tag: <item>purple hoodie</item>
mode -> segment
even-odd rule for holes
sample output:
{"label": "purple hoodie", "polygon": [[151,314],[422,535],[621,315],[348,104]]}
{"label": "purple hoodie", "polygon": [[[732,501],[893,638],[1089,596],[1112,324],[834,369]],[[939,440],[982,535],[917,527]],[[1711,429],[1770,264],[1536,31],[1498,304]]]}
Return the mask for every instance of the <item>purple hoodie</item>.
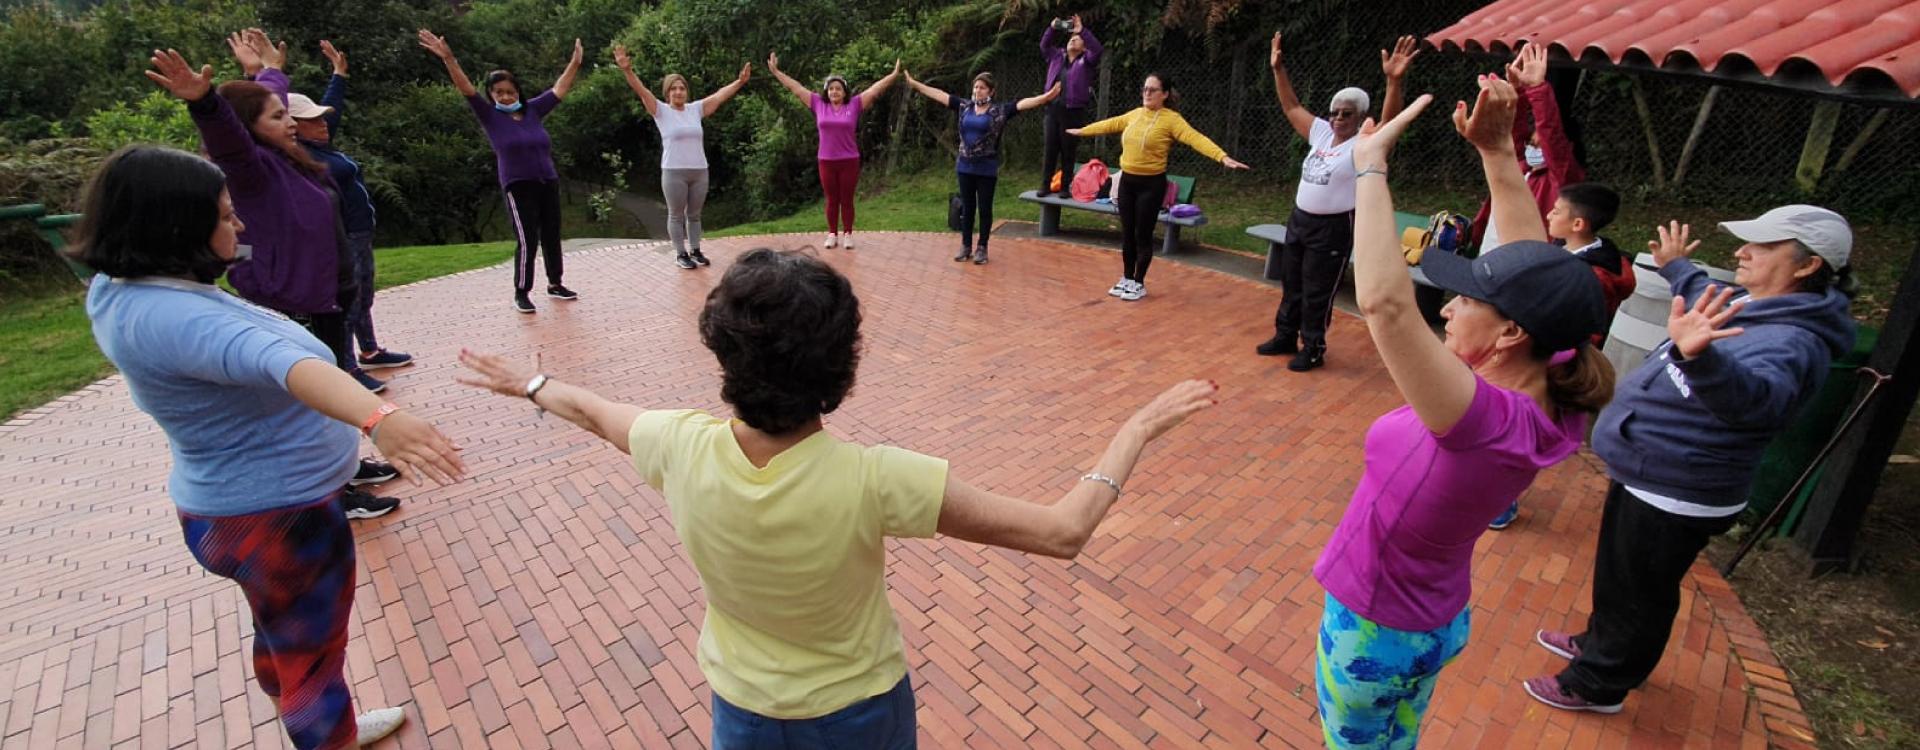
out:
{"label": "purple hoodie", "polygon": [[[234,265],[227,275],[236,290],[249,301],[286,313],[309,314],[338,312],[339,252],[329,177],[309,173],[278,151],[255,141],[248,126],[216,91],[189,105],[189,112],[200,133],[207,156],[227,175],[227,188],[237,214],[246,227],[237,240],[252,247],[252,259]],[[280,70],[269,68],[255,79],[285,102],[288,80]]]}

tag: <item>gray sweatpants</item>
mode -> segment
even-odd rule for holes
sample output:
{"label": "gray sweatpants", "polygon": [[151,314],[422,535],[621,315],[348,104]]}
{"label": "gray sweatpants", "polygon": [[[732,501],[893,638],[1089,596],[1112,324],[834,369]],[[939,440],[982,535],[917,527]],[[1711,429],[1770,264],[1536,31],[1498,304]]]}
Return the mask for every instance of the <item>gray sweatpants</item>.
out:
{"label": "gray sweatpants", "polygon": [[662,169],[662,191],[667,207],[667,216],[669,235],[676,254],[684,254],[690,250],[699,250],[701,241],[701,213],[708,190],[708,169]]}

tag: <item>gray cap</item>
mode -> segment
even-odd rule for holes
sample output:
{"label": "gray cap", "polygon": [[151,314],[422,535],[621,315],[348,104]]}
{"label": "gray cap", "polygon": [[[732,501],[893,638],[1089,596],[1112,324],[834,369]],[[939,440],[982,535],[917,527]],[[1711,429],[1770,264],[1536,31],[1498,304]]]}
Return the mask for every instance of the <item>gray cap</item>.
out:
{"label": "gray cap", "polygon": [[1720,222],[1719,228],[1747,242],[1768,243],[1797,239],[1835,270],[1848,266],[1852,242],[1850,226],[1840,214],[1824,208],[1801,204],[1794,204],[1775,208],[1752,220]]}
{"label": "gray cap", "polygon": [[288,93],[286,103],[289,116],[298,119],[311,119],[323,117],[333,111],[333,107],[316,104],[310,97],[296,93]]}

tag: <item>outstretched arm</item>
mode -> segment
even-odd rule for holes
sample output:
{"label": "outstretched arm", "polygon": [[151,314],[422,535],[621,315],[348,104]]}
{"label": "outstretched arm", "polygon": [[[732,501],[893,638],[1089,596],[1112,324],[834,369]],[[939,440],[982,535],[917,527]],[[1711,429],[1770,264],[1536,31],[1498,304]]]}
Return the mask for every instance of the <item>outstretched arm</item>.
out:
{"label": "outstretched arm", "polygon": [[1477,385],[1472,370],[1436,337],[1417,308],[1411,278],[1399,246],[1387,176],[1387,159],[1395,142],[1432,99],[1424,94],[1393,120],[1383,125],[1367,124],[1353,153],[1357,172],[1354,228],[1355,295],[1371,335],[1396,385],[1425,426],[1435,434],[1445,434],[1457,424],[1471,406]]}
{"label": "outstretched arm", "polygon": [[[970,485],[949,473],[946,491],[938,519],[937,532],[964,540],[1071,560],[1082,551],[1101,521],[1120,496],[1112,485],[1086,478],[1049,506],[993,493]],[[1139,411],[1123,425],[1092,470],[1123,487],[1146,446],[1196,412],[1213,405],[1217,387],[1209,381],[1189,380],[1173,386]]]}
{"label": "outstretched arm", "polygon": [[1056,81],[1053,87],[1043,94],[1018,100],[1015,108],[1020,111],[1026,111],[1043,106],[1052,101],[1060,95],[1063,89],[1063,82]]}
{"label": "outstretched arm", "polygon": [[564,99],[574,84],[583,61],[583,48],[580,40],[576,38],[571,58],[568,64],[551,89],[556,98]]}
{"label": "outstretched arm", "polygon": [[723,104],[732,98],[749,80],[751,72],[751,63],[744,63],[736,80],[717,90],[702,100],[702,118],[710,116]]}
{"label": "outstretched arm", "polygon": [[943,106],[947,106],[950,101],[950,94],[918,81],[908,72],[903,72],[904,77],[908,84],[917,92]]}
{"label": "outstretched arm", "polygon": [[803,104],[810,104],[812,100],[812,92],[795,79],[779,69],[777,53],[770,53],[767,63],[768,69],[783,86],[801,100]]}
{"label": "outstretched arm", "polygon": [[1404,79],[1411,62],[1419,53],[1417,41],[1413,35],[1404,35],[1398,39],[1391,54],[1386,50],[1381,50],[1381,65],[1386,78],[1386,89],[1380,117],[1381,122],[1391,121],[1401,111],[1404,99]]}
{"label": "outstretched arm", "polygon": [[[589,390],[550,379],[536,394],[533,404],[606,440],[624,453],[630,450],[629,435],[634,421],[643,411],[640,407],[611,401]],[[525,388],[539,371],[537,354],[532,368],[519,366],[499,356],[462,349],[458,360],[475,374],[456,376],[457,382],[508,396],[526,398]]]}
{"label": "outstretched arm", "polygon": [[657,114],[658,100],[633,70],[631,60],[627,51],[623,44],[616,44],[614,51],[615,62],[622,72],[627,83],[641,101],[644,109],[651,118]]}
{"label": "outstretched arm", "polygon": [[461,67],[444,38],[434,34],[429,30],[423,28],[417,31],[418,44],[440,59],[445,67],[456,90],[464,97],[471,98],[476,94],[476,90],[467,75]]}
{"label": "outstretched arm", "polygon": [[1270,52],[1270,67],[1272,71],[1277,96],[1283,111],[1294,130],[1304,139],[1310,139],[1313,125],[1316,118],[1303,106],[1293,88],[1282,61],[1282,40],[1280,32],[1276,32],[1272,38]]}
{"label": "outstretched arm", "polygon": [[[393,410],[377,422],[370,435],[381,455],[395,464],[417,485],[423,475],[442,485],[458,481],[465,470],[456,446],[430,424],[405,410]],[[318,358],[307,358],[297,363],[285,374],[285,385],[289,393],[305,405],[335,420],[358,427],[383,407],[383,399],[371,393],[332,363]]]}
{"label": "outstretched arm", "polygon": [[1090,123],[1080,128],[1067,129],[1065,133],[1078,137],[1085,137],[1105,135],[1123,132],[1130,122],[1134,111],[1130,111],[1116,116]]}
{"label": "outstretched arm", "polygon": [[896,63],[892,71],[887,75],[877,80],[866,89],[860,93],[861,104],[862,110],[870,108],[875,100],[887,90],[902,73],[902,62],[896,58]]}

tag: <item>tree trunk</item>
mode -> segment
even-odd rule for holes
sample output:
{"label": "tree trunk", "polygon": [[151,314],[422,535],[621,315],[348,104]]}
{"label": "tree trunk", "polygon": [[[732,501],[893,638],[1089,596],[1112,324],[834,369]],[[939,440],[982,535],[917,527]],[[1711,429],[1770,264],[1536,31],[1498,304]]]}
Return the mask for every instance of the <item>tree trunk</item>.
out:
{"label": "tree trunk", "polygon": [[1229,85],[1230,95],[1229,115],[1224,135],[1225,147],[1229,154],[1240,154],[1244,153],[1240,143],[1241,128],[1247,95],[1243,72],[1247,66],[1247,44],[1241,43],[1234,46],[1232,53]]}
{"label": "tree trunk", "polygon": [[887,159],[883,170],[883,174],[887,182],[891,183],[897,167],[902,144],[909,103],[914,93],[911,89],[895,97],[896,102],[893,112]]}
{"label": "tree trunk", "polygon": [[1841,105],[1838,101],[1822,100],[1816,104],[1805,140],[1795,175],[1796,184],[1803,193],[1811,193],[1816,189],[1825,170],[1826,160],[1841,112]]}
{"label": "tree trunk", "polygon": [[1705,96],[1675,168],[1672,184],[1677,187],[1683,183],[1689,165],[1698,142],[1703,133],[1718,95],[1723,87],[1715,85],[1710,87]]}
{"label": "tree trunk", "polygon": [[1655,188],[1662,191],[1666,188],[1664,163],[1660,154],[1658,143],[1645,93],[1638,76],[1629,76],[1630,89],[1636,112],[1640,120],[1647,143],[1652,169],[1652,174]]}

